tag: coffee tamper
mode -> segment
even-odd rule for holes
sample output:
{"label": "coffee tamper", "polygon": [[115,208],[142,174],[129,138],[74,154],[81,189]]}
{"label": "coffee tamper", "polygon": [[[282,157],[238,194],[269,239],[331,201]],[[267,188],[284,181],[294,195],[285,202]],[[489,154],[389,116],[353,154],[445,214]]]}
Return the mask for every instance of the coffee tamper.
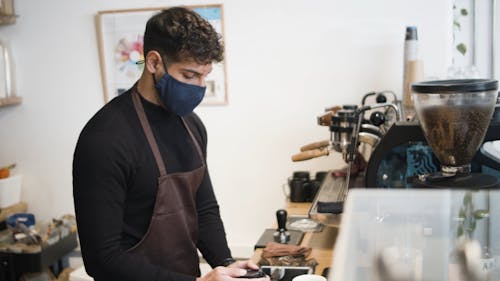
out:
{"label": "coffee tamper", "polygon": [[269,228],[265,230],[255,245],[254,249],[261,248],[265,248],[269,242],[275,242],[284,244],[295,245],[300,245],[304,234],[301,230],[286,230],[287,215],[287,211],[283,209],[278,209],[276,215],[278,225],[277,229],[275,228]]}
{"label": "coffee tamper", "polygon": [[289,242],[290,240],[290,234],[287,230],[286,228],[287,214],[286,210],[282,209],[278,209],[276,213],[277,220],[278,224],[278,228],[276,232],[275,230],[274,237],[274,239],[276,242],[285,244]]}

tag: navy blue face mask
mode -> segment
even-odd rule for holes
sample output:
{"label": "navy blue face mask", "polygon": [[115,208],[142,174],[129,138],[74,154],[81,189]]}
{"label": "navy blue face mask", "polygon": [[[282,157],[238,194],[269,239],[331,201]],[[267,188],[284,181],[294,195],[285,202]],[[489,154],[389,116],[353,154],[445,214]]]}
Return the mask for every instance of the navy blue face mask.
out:
{"label": "navy blue face mask", "polygon": [[179,81],[167,73],[165,73],[158,83],[157,83],[153,73],[153,79],[160,98],[164,105],[180,116],[185,116],[193,112],[193,111],[201,102],[205,94],[206,87],[189,84]]}

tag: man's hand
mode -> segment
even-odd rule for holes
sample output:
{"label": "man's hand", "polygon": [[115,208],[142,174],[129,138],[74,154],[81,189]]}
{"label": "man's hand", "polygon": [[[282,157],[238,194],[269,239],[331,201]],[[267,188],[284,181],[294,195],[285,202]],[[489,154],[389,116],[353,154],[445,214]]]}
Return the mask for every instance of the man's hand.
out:
{"label": "man's hand", "polygon": [[196,281],[236,281],[240,280],[265,281],[270,281],[268,276],[262,278],[246,279],[240,278],[236,278],[246,274],[247,273],[246,269],[252,269],[256,270],[260,268],[256,264],[249,260],[247,261],[237,261],[231,264],[227,267],[217,267],[205,275],[196,279]]}
{"label": "man's hand", "polygon": [[245,260],[247,261],[237,261],[227,266],[230,268],[250,269],[258,270],[259,268],[254,262],[250,260]]}

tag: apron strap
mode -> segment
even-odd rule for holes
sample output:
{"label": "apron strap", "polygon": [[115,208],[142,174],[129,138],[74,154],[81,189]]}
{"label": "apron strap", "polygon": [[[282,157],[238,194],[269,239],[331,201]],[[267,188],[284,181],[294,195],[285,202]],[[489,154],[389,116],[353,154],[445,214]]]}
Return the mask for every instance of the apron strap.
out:
{"label": "apron strap", "polygon": [[197,150],[202,166],[206,165],[205,164],[204,156],[202,152],[201,148],[198,142],[194,136],[192,132],[187,123],[183,117],[181,117],[181,119],[191,138]]}
{"label": "apron strap", "polygon": [[137,90],[137,86],[135,85],[132,90],[132,97],[134,105],[148,142],[151,148],[159,170],[160,176],[164,176],[167,174],[165,165],[159,149],[146,115],[141,101]]}

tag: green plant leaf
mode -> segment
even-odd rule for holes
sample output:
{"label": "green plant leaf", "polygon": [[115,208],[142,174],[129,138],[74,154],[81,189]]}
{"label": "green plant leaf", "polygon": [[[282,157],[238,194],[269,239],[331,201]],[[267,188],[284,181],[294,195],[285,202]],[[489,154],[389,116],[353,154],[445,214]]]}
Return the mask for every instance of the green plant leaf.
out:
{"label": "green plant leaf", "polygon": [[458,21],[454,21],[453,23],[455,27],[457,27],[458,30],[462,29],[461,28],[461,26],[459,22]]}
{"label": "green plant leaf", "polygon": [[[457,45],[456,48],[461,54],[465,56],[466,52],[467,52],[467,48],[465,44],[463,43],[461,43]],[[465,203],[465,197],[464,199],[464,205]]]}
{"label": "green plant leaf", "polygon": [[460,207],[460,208],[458,216],[459,219],[465,219],[466,216],[465,211],[463,207]]}
{"label": "green plant leaf", "polygon": [[457,232],[457,237],[461,237],[464,233],[463,231],[463,227],[458,227]]}
{"label": "green plant leaf", "polygon": [[[469,191],[465,193],[463,200],[463,204],[466,205],[472,204],[472,193]],[[457,49],[459,49],[459,46],[462,45],[466,50],[465,44],[461,43],[458,46],[457,44]]]}
{"label": "green plant leaf", "polygon": [[475,219],[481,219],[489,217],[489,211],[487,210],[478,209],[480,210],[475,210],[473,214]]}
{"label": "green plant leaf", "polygon": [[467,16],[468,14],[468,13],[467,9],[463,8],[464,9],[460,9],[462,10],[460,11],[462,16]]}

